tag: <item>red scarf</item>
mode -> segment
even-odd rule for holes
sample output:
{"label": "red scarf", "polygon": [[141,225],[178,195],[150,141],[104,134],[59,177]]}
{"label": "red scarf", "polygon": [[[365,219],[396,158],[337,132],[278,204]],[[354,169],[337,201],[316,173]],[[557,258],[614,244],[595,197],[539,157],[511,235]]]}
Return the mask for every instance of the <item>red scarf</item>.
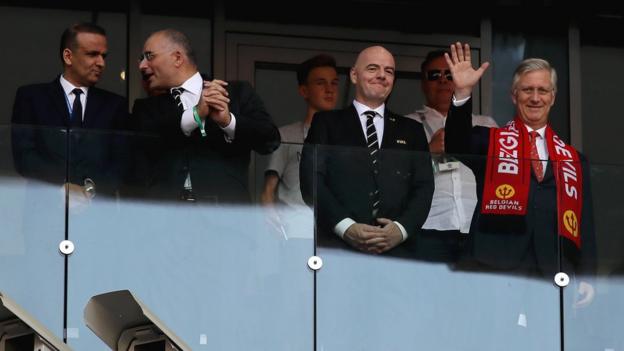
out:
{"label": "red scarf", "polygon": [[[484,214],[509,215],[525,215],[529,192],[531,167],[529,134],[523,122],[517,117],[502,128],[491,128],[485,181],[481,211]],[[582,200],[582,172],[578,154],[574,148],[565,144],[547,125],[545,139],[548,149],[557,187],[557,204],[558,234],[574,242],[580,250],[581,246],[580,231]]]}

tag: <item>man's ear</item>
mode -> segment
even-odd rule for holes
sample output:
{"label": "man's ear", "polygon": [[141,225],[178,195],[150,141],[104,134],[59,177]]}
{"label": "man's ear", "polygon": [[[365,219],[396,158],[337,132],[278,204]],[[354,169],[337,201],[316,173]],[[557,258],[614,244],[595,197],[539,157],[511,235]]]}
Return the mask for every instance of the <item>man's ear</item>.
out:
{"label": "man's ear", "polygon": [[298,86],[298,92],[300,96],[307,100],[309,96],[309,91],[307,86],[303,84]]}
{"label": "man's ear", "polygon": [[183,54],[179,51],[175,51],[173,54],[175,58],[174,65],[175,63],[176,68],[180,68],[185,61],[185,58]]}
{"label": "man's ear", "polygon": [[357,73],[355,69],[355,67],[352,67],[350,71],[350,79],[352,84],[355,85],[356,85],[357,81]]}
{"label": "man's ear", "polygon": [[68,48],[65,48],[63,51],[62,56],[64,64],[71,67],[73,55],[72,51]]}

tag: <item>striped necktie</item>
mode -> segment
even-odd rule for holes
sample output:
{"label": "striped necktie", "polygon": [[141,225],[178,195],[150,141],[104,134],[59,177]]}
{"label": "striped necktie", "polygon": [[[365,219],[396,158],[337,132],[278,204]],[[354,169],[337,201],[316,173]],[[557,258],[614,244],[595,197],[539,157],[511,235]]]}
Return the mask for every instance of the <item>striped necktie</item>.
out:
{"label": "striped necktie", "polygon": [[185,89],[181,87],[176,87],[178,88],[172,88],[171,90],[171,94],[174,100],[179,111],[183,112],[184,111],[184,107],[181,100],[181,96]]}
{"label": "striped necktie", "polygon": [[[373,171],[376,175],[378,172],[378,160],[379,146],[377,132],[376,128],[373,121],[376,115],[375,111],[370,110],[363,113],[367,117],[366,128],[367,144]],[[371,196],[372,206],[372,212],[373,218],[375,218],[379,209],[380,205],[380,197],[379,190],[377,185],[376,176],[375,177],[375,185]]]}

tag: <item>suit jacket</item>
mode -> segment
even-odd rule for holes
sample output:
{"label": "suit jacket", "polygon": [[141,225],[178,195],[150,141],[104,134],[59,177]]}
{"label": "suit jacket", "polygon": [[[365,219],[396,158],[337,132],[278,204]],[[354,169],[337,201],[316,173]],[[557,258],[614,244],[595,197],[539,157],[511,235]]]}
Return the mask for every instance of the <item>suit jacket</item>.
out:
{"label": "suit jacket", "polygon": [[[580,154],[583,179],[583,199],[581,219],[581,248],[580,252],[572,242],[558,236],[556,185],[552,162],[549,160],[542,182],[538,182],[532,171],[527,207],[527,212],[525,216],[482,215],[480,211],[485,177],[486,158],[482,156],[464,156],[463,161],[474,171],[477,182],[478,203],[472,219],[470,235],[472,256],[476,261],[494,269],[534,272],[550,277],[557,271],[574,271],[590,274],[595,271],[595,259],[596,247],[593,223],[593,216],[589,166],[584,156]],[[470,117],[472,106],[470,101],[460,107],[451,106],[446,124],[445,135],[445,146],[448,153],[476,155],[487,155],[489,143],[489,128],[477,126],[473,127]]]}
{"label": "suit jacket", "polygon": [[[51,82],[20,87],[17,91],[14,103],[12,119],[12,141],[14,160],[17,171],[24,176],[60,184],[68,181],[81,185],[85,178],[90,178],[96,182],[99,190],[112,189],[118,178],[119,160],[115,157],[119,155],[120,142],[114,134],[87,132],[77,129],[69,133],[69,124],[70,112],[64,92],[58,78]],[[83,129],[119,130],[124,129],[128,121],[127,100],[119,95],[94,87],[89,87],[83,122]]]}
{"label": "suit jacket", "polygon": [[186,176],[190,172],[194,196],[198,199],[218,203],[232,203],[249,202],[248,171],[251,150],[265,155],[278,148],[280,141],[279,132],[265,109],[264,104],[248,82],[229,82],[227,89],[230,100],[229,109],[236,119],[235,138],[230,142],[226,142],[224,131],[207,117],[205,128],[207,136],[202,138],[198,127],[188,138],[180,128],[181,113],[171,95],[167,94],[136,100],[133,109],[132,117],[134,128],[157,138],[144,138],[142,144],[137,146],[140,169],[136,170],[143,185],[149,191],[145,195],[172,199],[177,198],[182,190]]}
{"label": "suit jacket", "polygon": [[[378,157],[378,173],[374,172],[371,162],[366,140],[355,108],[352,104],[348,109],[326,112],[319,112],[315,116],[304,145],[300,173],[302,194],[306,203],[316,205],[318,234],[316,239],[321,245],[342,246],[346,244],[332,231],[336,224],[348,217],[359,223],[377,224],[372,215],[372,194],[376,184],[380,192],[380,206],[377,216],[391,219],[402,224],[406,230],[411,244],[427,217],[434,188],[431,163],[428,151],[428,144],[421,124],[417,122],[386,110],[384,120],[384,133]],[[409,246],[404,243],[396,248]]]}

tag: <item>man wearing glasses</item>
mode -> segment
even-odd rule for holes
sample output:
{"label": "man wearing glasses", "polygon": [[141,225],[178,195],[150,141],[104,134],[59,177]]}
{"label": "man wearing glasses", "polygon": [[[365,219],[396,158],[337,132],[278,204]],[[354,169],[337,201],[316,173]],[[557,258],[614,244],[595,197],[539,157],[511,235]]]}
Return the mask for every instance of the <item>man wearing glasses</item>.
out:
{"label": "man wearing glasses", "polygon": [[[435,188],[430,211],[419,240],[418,251],[421,258],[430,260],[451,262],[456,260],[461,248],[461,244],[463,237],[468,234],[473,213],[477,202],[475,177],[471,170],[465,165],[453,158],[445,155],[444,140],[444,129],[454,87],[453,78],[444,57],[445,51],[441,50],[430,51],[421,65],[422,80],[421,85],[425,98],[424,108],[406,116],[422,122],[429,144],[430,151],[433,155]],[[491,117],[472,114],[472,124],[487,127],[497,127],[496,123]]]}
{"label": "man wearing glasses", "polygon": [[252,150],[262,154],[270,153],[279,146],[280,136],[262,102],[247,82],[227,82],[219,80],[206,81],[198,71],[195,56],[188,37],[177,30],[166,29],[151,34],[146,41],[139,59],[139,68],[149,91],[166,92],[134,101],[132,124],[136,130],[155,134],[159,137],[155,144],[147,145],[142,151],[147,169],[146,175],[151,194],[169,198],[173,196],[189,201],[200,200],[211,203],[249,203],[248,178],[247,173]]}

